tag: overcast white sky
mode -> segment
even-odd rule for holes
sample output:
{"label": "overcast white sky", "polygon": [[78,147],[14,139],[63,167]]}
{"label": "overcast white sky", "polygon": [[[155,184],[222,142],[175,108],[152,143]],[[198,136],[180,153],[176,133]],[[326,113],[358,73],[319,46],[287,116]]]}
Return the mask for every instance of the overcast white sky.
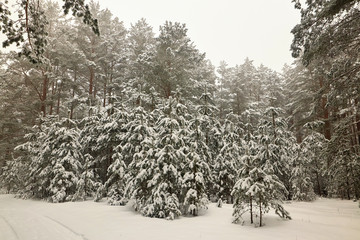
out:
{"label": "overcast white sky", "polygon": [[143,17],[144,17],[153,28],[155,32],[158,32],[158,28],[167,20],[186,23],[188,29],[188,34],[199,50],[206,53],[207,58],[211,60],[213,64],[217,66],[221,60],[224,60],[231,66],[242,63],[247,56],[254,61],[256,65],[263,64],[275,70],[280,71],[285,63],[291,64],[293,61],[289,50],[292,39],[291,29],[300,21],[300,13],[294,9],[293,5],[290,0],[131,0],[123,1],[101,0],[100,4],[102,8],[107,8],[128,26]]}
{"label": "overcast white sky", "polygon": [[160,25],[162,25],[166,20],[182,22],[186,24],[188,29],[188,35],[201,52],[206,52],[206,56],[214,65],[218,66],[220,61],[224,60],[231,66],[242,63],[247,56],[257,65],[261,63],[275,70],[280,71],[285,63],[291,64],[293,60],[289,51],[292,38],[291,30],[300,20],[300,13],[294,9],[293,5],[290,0],[121,0],[99,0],[101,7],[110,9],[112,13],[125,23],[126,27],[143,17],[153,28],[157,34]]}

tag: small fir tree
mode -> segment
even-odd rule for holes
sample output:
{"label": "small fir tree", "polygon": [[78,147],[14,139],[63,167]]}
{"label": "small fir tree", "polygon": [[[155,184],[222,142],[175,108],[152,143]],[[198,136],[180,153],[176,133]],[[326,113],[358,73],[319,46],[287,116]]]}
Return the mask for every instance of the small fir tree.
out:
{"label": "small fir tree", "polygon": [[199,209],[203,208],[206,209],[207,207],[208,200],[206,187],[208,182],[211,182],[211,174],[209,166],[207,162],[210,157],[209,150],[205,142],[206,140],[206,134],[201,130],[202,120],[200,117],[194,117],[196,118],[189,122],[189,135],[186,141],[189,143],[188,152],[186,156],[185,165],[183,171],[184,173],[182,182],[182,186],[184,194],[184,210],[186,214],[190,214],[194,216],[198,215]]}

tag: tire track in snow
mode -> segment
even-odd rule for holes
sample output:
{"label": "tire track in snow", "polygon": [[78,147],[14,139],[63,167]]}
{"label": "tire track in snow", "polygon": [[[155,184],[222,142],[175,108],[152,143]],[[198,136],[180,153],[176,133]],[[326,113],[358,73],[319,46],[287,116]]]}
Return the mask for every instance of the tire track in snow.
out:
{"label": "tire track in snow", "polygon": [[5,217],[1,216],[0,216],[9,227],[14,235],[15,235],[16,239],[20,240],[20,239],[17,233],[13,227],[7,220]]}
{"label": "tire track in snow", "polygon": [[61,226],[71,232],[77,236],[78,236],[84,240],[89,240],[82,234],[80,234],[76,232],[75,231],[64,224],[48,216],[45,216],[45,217]]}

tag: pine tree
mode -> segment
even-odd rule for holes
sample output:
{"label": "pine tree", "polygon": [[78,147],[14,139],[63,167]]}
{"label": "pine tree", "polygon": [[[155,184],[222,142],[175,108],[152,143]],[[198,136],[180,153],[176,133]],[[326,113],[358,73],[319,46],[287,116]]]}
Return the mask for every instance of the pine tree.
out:
{"label": "pine tree", "polygon": [[[108,179],[109,175],[108,169],[115,160],[113,156],[116,152],[115,148],[121,144],[121,140],[125,131],[124,127],[128,120],[128,112],[124,109],[115,107],[110,111],[114,113],[109,116],[106,108],[101,115],[85,118],[83,125],[84,125],[81,134],[81,142],[84,147],[83,155],[88,154],[92,157],[88,159],[92,162],[87,163],[89,167],[94,168],[95,170],[94,174],[99,177],[99,182],[105,184]],[[107,188],[103,189],[103,194],[106,194]]]}
{"label": "pine tree", "polygon": [[323,195],[324,178],[321,173],[325,166],[325,159],[324,150],[327,140],[326,142],[325,136],[318,132],[323,124],[324,123],[320,121],[311,122],[304,125],[304,129],[307,130],[308,134],[303,140],[300,145],[295,145],[295,152],[291,177],[293,192],[293,199],[303,201],[310,201],[314,200],[316,196],[315,193],[319,195]]}
{"label": "pine tree", "polygon": [[[292,190],[293,194],[292,199],[300,201],[310,201],[315,200],[314,188],[311,177],[311,171],[310,164],[312,159],[306,158],[307,152],[311,150],[307,148],[309,146],[295,146],[295,152],[296,154],[293,161],[293,168],[291,174]],[[306,143],[306,138],[303,143]]]}
{"label": "pine tree", "polygon": [[139,106],[130,113],[128,123],[123,127],[128,130],[123,136],[121,145],[116,147],[116,157],[114,154],[114,158],[120,163],[121,161],[128,163],[127,168],[126,175],[123,174],[121,177],[124,191],[123,196],[129,198],[134,198],[136,202],[140,202],[139,205],[141,205],[142,200],[142,196],[138,197],[138,191],[141,192],[141,190],[136,188],[140,187],[144,191],[142,184],[139,184],[137,181],[142,179],[137,179],[137,177],[143,169],[140,167],[143,162],[146,158],[148,154],[147,155],[148,148],[153,141],[154,136],[154,132],[149,125],[149,119],[150,115],[141,107]]}
{"label": "pine tree", "polygon": [[183,204],[185,209],[184,210],[186,214],[191,214],[194,216],[198,215],[199,209],[203,208],[207,208],[208,199],[207,194],[207,186],[211,181],[211,172],[208,164],[210,157],[209,147],[206,144],[206,133],[202,129],[205,119],[200,115],[194,117],[194,119],[189,122],[189,134],[187,138],[188,146],[188,150],[186,156],[185,165],[183,171],[183,176],[182,185],[184,196]]}
{"label": "pine tree", "polygon": [[75,195],[74,198],[77,199],[82,200],[86,200],[88,196],[89,197],[94,199],[97,200],[97,196],[96,194],[98,190],[98,189],[102,189],[102,185],[100,181],[99,182],[99,177],[96,173],[95,168],[92,164],[94,164],[93,157],[89,154],[85,154],[81,163],[82,165],[81,172],[77,186],[77,190]]}
{"label": "pine tree", "polygon": [[57,123],[53,124],[49,130],[45,143],[49,144],[51,151],[50,158],[51,164],[50,181],[48,188],[52,202],[60,202],[74,200],[74,195],[76,192],[78,182],[81,169],[81,162],[83,157],[80,151],[79,135],[78,130],[73,127],[77,125],[69,119],[65,119]]}
{"label": "pine tree", "polygon": [[[199,124],[198,129],[201,133],[203,139],[198,139],[203,142],[203,146],[206,146],[206,150],[202,150],[201,153],[204,157],[205,162],[209,167],[211,172],[210,175],[214,172],[215,159],[218,155],[221,149],[220,143],[222,143],[221,134],[221,126],[219,122],[216,117],[219,111],[215,105],[213,98],[213,94],[208,90],[212,88],[212,83],[206,82],[203,87],[204,91],[199,99],[200,102],[194,108],[195,112],[192,116],[193,121],[198,118]],[[216,187],[214,183],[214,178],[212,177],[205,182],[206,184],[207,194],[209,198],[215,199],[217,195],[217,191]]]}
{"label": "pine tree", "polygon": [[253,134],[257,134],[255,127],[253,126],[254,122],[254,116],[256,120],[256,118],[260,114],[253,109],[250,108],[243,112],[242,116],[244,123],[244,135],[242,141],[243,149],[243,153],[240,160],[242,166],[239,169],[237,175],[237,181],[235,184],[231,194],[232,194],[234,199],[234,203],[233,208],[234,208],[233,215],[235,218],[233,222],[237,224],[240,220],[244,223],[242,215],[248,211],[250,212],[250,221],[252,225],[254,222],[254,215],[253,200],[254,196],[248,191],[251,185],[255,183],[256,179],[253,179],[250,175],[250,171],[256,167],[255,162],[259,149],[259,145],[257,142],[257,140]]}
{"label": "pine tree", "polygon": [[183,98],[188,99],[197,95],[199,89],[197,85],[197,80],[194,75],[194,71],[204,60],[205,55],[200,53],[195,47],[187,35],[187,29],[185,24],[175,23],[167,21],[164,25],[160,26],[160,33],[156,40],[155,53],[153,67],[153,73],[156,77],[152,80],[152,84],[163,98],[168,98],[181,91]]}
{"label": "pine tree", "polygon": [[218,79],[219,83],[219,88],[216,93],[216,101],[219,108],[219,113],[220,119],[224,119],[226,115],[230,112],[231,106],[228,104],[232,101],[230,100],[231,96],[231,90],[229,86],[229,85],[232,69],[228,67],[228,65],[225,61],[221,61],[219,66],[216,72],[220,75]]}
{"label": "pine tree", "polygon": [[[214,171],[214,178],[218,193],[217,198],[227,202],[232,204],[233,200],[231,194],[231,192],[236,180],[237,170],[240,166],[239,159],[241,149],[239,145],[240,139],[236,127],[232,121],[226,119],[224,125],[222,129],[222,138],[223,146],[220,151],[215,160]],[[227,114],[228,118],[232,115],[228,115]]]}
{"label": "pine tree", "polygon": [[287,195],[284,196],[288,199],[292,198],[291,197],[290,166],[291,159],[294,154],[293,147],[296,141],[293,135],[287,128],[287,124],[286,120],[282,117],[283,113],[283,109],[279,108],[270,107],[265,110],[265,116],[268,116],[263,121],[260,127],[261,134],[268,137],[270,141],[267,147],[269,151],[270,160],[273,165],[275,173],[281,181],[285,186]]}
{"label": "pine tree", "polygon": [[102,174],[104,170],[101,169],[98,158],[98,152],[96,148],[97,144],[97,138],[99,134],[99,130],[100,120],[98,115],[93,115],[95,116],[86,117],[80,122],[81,128],[80,135],[81,151],[84,157],[82,162],[83,170],[81,176],[79,188],[78,193],[82,198],[86,198],[86,196],[93,197],[97,200],[102,198],[103,193],[103,183]]}
{"label": "pine tree", "polygon": [[349,127],[352,123],[351,119],[347,118],[343,118],[335,125],[332,137],[327,146],[326,151],[329,160],[328,164],[327,175],[329,178],[328,190],[331,195],[339,196],[350,200],[352,197],[356,199],[359,198],[360,192],[359,181],[360,165],[358,161],[359,157],[359,146],[354,145],[351,139],[352,134]]}
{"label": "pine tree", "polygon": [[[41,2],[30,2],[28,1],[19,3],[19,8],[17,9],[18,19],[14,19],[10,18],[11,12],[9,9],[10,4],[7,1],[1,4],[0,26],[7,39],[3,42],[3,46],[6,47],[15,43],[18,47],[22,42],[22,50],[20,54],[25,56],[33,63],[44,63],[44,49],[47,44],[46,38],[47,34],[46,29],[48,22]],[[68,14],[71,9],[73,15],[82,19],[84,23],[91,27],[93,32],[98,35],[99,35],[98,23],[96,17],[95,19],[89,9],[89,6],[83,2],[79,2],[74,0],[66,1],[63,6],[64,14]],[[26,34],[28,35],[24,36],[24,29],[27,29]],[[25,40],[30,44],[24,44]]]}
{"label": "pine tree", "polygon": [[60,202],[74,200],[76,195],[78,180],[80,175],[81,167],[82,155],[80,151],[79,136],[79,132],[76,126],[76,123],[68,119],[62,119],[58,121],[55,119],[42,119],[41,130],[29,136],[28,142],[18,147],[18,149],[28,152],[29,156],[29,169],[28,178],[25,184],[24,197],[32,197],[44,199],[54,202]]}
{"label": "pine tree", "polygon": [[[122,157],[121,153],[117,152],[113,156],[115,160],[111,164],[108,168],[108,178],[104,185],[104,188],[107,189],[107,195],[109,199],[108,202],[112,205],[124,205],[128,202],[125,196],[125,176],[127,168],[127,167]],[[118,147],[116,151],[119,151]]]}
{"label": "pine tree", "polygon": [[180,104],[176,99],[168,98],[169,103],[164,106],[163,114],[159,119],[156,125],[159,140],[155,143],[157,148],[155,156],[155,161],[151,164],[150,169],[152,176],[148,183],[147,187],[149,188],[150,195],[147,199],[145,205],[141,211],[145,216],[161,218],[174,219],[181,214],[179,197],[180,199],[181,173],[181,166],[184,160],[184,134],[183,129],[185,125],[185,119],[184,117],[186,109],[184,105]]}
{"label": "pine tree", "polygon": [[24,192],[25,186],[25,184],[27,180],[29,161],[25,156],[21,156],[11,161],[7,161],[4,167],[2,167],[0,177],[0,183],[3,189],[8,193],[13,193],[21,196]]}
{"label": "pine tree", "polygon": [[[245,154],[242,160],[244,165],[239,172],[239,179],[236,183],[232,192],[235,199],[233,216],[235,217],[234,222],[239,222],[245,212],[250,210],[250,219],[252,224],[259,217],[259,226],[263,226],[263,215],[268,212],[270,208],[275,209],[275,213],[281,217],[291,219],[289,214],[283,207],[281,203],[287,194],[287,191],[284,184],[278,176],[287,168],[280,155],[284,154],[285,148],[284,139],[279,138],[280,129],[276,129],[274,124],[276,121],[273,110],[269,108],[273,121],[263,120],[258,127],[255,138],[251,136],[251,132],[247,131],[244,142],[245,146]],[[246,126],[247,130],[252,127]]]}
{"label": "pine tree", "polygon": [[152,113],[147,113],[140,107],[139,107],[133,119],[129,124],[139,138],[132,139],[139,145],[135,145],[136,153],[135,150],[132,159],[128,167],[129,171],[125,177],[127,186],[126,185],[125,193],[127,197],[134,200],[134,210],[141,212],[147,206],[149,197],[151,196],[151,189],[148,188],[148,183],[153,177],[154,169],[151,167],[154,166],[156,160],[155,157],[157,150],[156,146],[157,132],[155,132],[154,127],[149,119],[153,118]]}
{"label": "pine tree", "polygon": [[231,193],[234,199],[233,209],[234,207],[233,215],[235,218],[232,222],[237,223],[240,221],[244,222],[242,216],[245,213],[249,211],[250,213],[250,221],[252,225],[254,222],[254,206],[253,208],[254,200],[254,193],[250,191],[250,187],[254,185],[257,180],[253,178],[254,176],[254,172],[252,172],[256,167],[255,162],[258,149],[258,145],[250,132],[249,132],[246,139],[243,143],[244,150],[244,154],[241,158],[242,166],[239,170],[237,179],[238,179],[233,188]]}

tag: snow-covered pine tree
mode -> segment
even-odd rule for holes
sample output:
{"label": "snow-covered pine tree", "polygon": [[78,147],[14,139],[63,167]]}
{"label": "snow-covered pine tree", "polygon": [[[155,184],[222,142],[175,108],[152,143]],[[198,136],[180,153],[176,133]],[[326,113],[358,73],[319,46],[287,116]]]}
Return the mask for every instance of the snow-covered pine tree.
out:
{"label": "snow-covered pine tree", "polygon": [[78,180],[80,175],[82,158],[81,147],[79,141],[79,131],[76,123],[69,119],[43,118],[40,127],[41,130],[31,135],[28,142],[17,148],[28,152],[30,157],[29,173],[24,192],[24,197],[32,197],[44,199],[54,202],[60,202],[72,200],[76,200],[75,196],[77,189]]}
{"label": "snow-covered pine tree", "polygon": [[50,155],[50,148],[43,144],[47,136],[52,120],[48,118],[42,118],[38,120],[42,123],[33,127],[33,132],[28,134],[25,136],[26,142],[20,145],[15,148],[16,151],[21,151],[21,155],[22,161],[26,163],[27,167],[26,166],[27,177],[24,182],[24,188],[19,191],[20,196],[24,198],[33,198],[46,199],[50,195],[47,188],[50,184],[48,174],[50,167],[51,162],[49,157]]}
{"label": "snow-covered pine tree", "polygon": [[229,86],[231,81],[232,71],[232,70],[225,61],[221,61],[219,66],[217,70],[218,75],[219,73],[219,78],[217,79],[219,83],[218,90],[216,93],[216,99],[217,105],[219,109],[219,116],[221,120],[225,119],[225,117],[230,111],[231,106],[230,103],[232,102],[231,97],[232,97],[231,92],[231,90]]}
{"label": "snow-covered pine tree", "polygon": [[310,151],[309,146],[304,146],[306,142],[302,141],[304,142],[300,145],[294,146],[295,150],[295,155],[293,161],[293,166],[290,180],[292,184],[292,199],[300,201],[310,201],[315,200],[314,186],[311,180],[311,169],[309,164],[311,161],[311,159],[306,157],[306,153]]}
{"label": "snow-covered pine tree", "polygon": [[217,201],[222,200],[218,198],[218,187],[216,183],[216,179],[215,175],[216,171],[215,169],[217,156],[218,157],[220,154],[220,152],[224,144],[222,137],[222,127],[221,122],[214,118],[214,120],[213,124],[210,128],[209,133],[209,138],[207,146],[208,146],[210,152],[211,158],[208,164],[210,168],[212,177],[212,181],[208,183],[208,195],[211,201]]}
{"label": "snow-covered pine tree", "polygon": [[203,115],[196,115],[189,123],[189,134],[186,139],[187,145],[187,152],[185,160],[185,165],[183,169],[182,191],[184,194],[183,204],[185,214],[190,214],[194,216],[197,216],[200,209],[202,208],[206,209],[208,201],[207,192],[207,186],[210,181],[211,183],[211,171],[208,164],[210,157],[209,149],[206,143],[206,132],[203,132],[202,126],[205,125]]}
{"label": "snow-covered pine tree", "polygon": [[152,174],[151,178],[148,182],[147,186],[149,190],[149,195],[141,211],[143,215],[151,217],[173,219],[180,215],[181,215],[179,197],[180,199],[181,181],[181,171],[184,160],[184,130],[186,122],[185,116],[186,112],[186,107],[179,102],[176,98],[169,97],[168,102],[162,110],[163,114],[159,119],[156,125],[156,130],[158,133],[158,140],[156,143],[156,149],[155,160],[151,165],[149,170]]}
{"label": "snow-covered pine tree", "polygon": [[127,199],[125,196],[125,190],[126,186],[125,179],[126,170],[127,168],[122,155],[119,148],[115,148],[116,152],[113,156],[113,161],[108,168],[108,178],[104,185],[104,189],[107,189],[108,203],[111,205],[124,205],[127,203]]}
{"label": "snow-covered pine tree", "polygon": [[242,220],[242,215],[248,211],[250,211],[250,220],[252,224],[256,220],[260,221],[254,224],[259,224],[260,228],[263,224],[263,214],[269,211],[269,200],[271,199],[270,195],[271,195],[269,187],[274,183],[273,179],[268,176],[265,171],[263,171],[259,165],[261,159],[248,157],[247,155],[247,159],[242,159],[245,161],[253,161],[252,165],[245,165],[243,169],[241,169],[241,174],[242,178],[236,182],[232,193],[233,193],[235,199],[234,204],[234,210],[233,215],[235,218],[233,222],[237,224],[241,219],[243,224],[245,220]]}
{"label": "snow-covered pine tree", "polygon": [[98,158],[98,154],[95,148],[97,143],[96,141],[99,134],[99,130],[100,120],[98,115],[92,115],[94,116],[85,117],[80,123],[81,128],[80,135],[81,150],[84,156],[82,164],[83,170],[81,174],[78,188],[78,192],[79,198],[93,197],[96,201],[102,198],[102,194],[103,184],[100,175],[102,171],[99,168]]}
{"label": "snow-covered pine tree", "polygon": [[335,196],[348,199],[352,198],[357,199],[360,197],[360,163],[359,161],[360,157],[359,152],[360,146],[354,143],[353,138],[353,134],[351,131],[351,127],[353,123],[353,119],[345,114],[343,110],[345,116],[334,125],[334,130],[331,138],[325,149],[328,161],[327,176],[329,180],[327,188],[329,194]]}
{"label": "snow-covered pine tree", "polygon": [[233,222],[237,223],[240,221],[244,222],[242,217],[244,213],[249,212],[250,214],[250,223],[253,224],[254,220],[254,209],[253,204],[255,196],[253,191],[250,191],[250,188],[254,185],[257,180],[252,177],[256,176],[256,163],[255,161],[258,150],[258,144],[254,140],[254,138],[249,131],[243,142],[244,153],[241,158],[242,166],[238,172],[237,182],[235,184],[231,194],[232,194],[234,200],[233,209],[234,207],[233,215],[235,218]]}
{"label": "snow-covered pine tree", "polygon": [[286,169],[286,163],[281,161],[285,160],[281,155],[287,149],[281,149],[278,144],[282,143],[276,136],[277,131],[273,128],[273,123],[269,123],[265,119],[259,127],[259,135],[257,136],[259,145],[258,152],[256,156],[255,165],[254,163],[255,168],[249,173],[252,178],[255,179],[255,183],[248,189],[254,197],[254,201],[257,205],[259,212],[259,225],[263,226],[263,220],[262,218],[263,214],[269,211],[270,207],[274,209],[276,214],[283,218],[287,218],[291,219],[289,213],[285,210],[281,204],[283,199],[287,196],[287,190],[284,184],[277,175]]}
{"label": "snow-covered pine tree", "polygon": [[316,131],[324,122],[314,121],[316,122],[310,122],[304,125],[304,129],[307,129],[309,132],[308,136],[305,137],[300,145],[294,145],[295,149],[295,153],[293,163],[293,167],[291,175],[291,179],[293,191],[293,199],[303,201],[310,201],[314,200],[316,196],[314,190],[315,185],[317,192],[320,196],[322,193],[323,178],[320,171],[324,168],[324,154],[323,149],[326,144],[326,140],[323,134],[321,134]]}
{"label": "snow-covered pine tree", "polygon": [[199,104],[195,108],[195,113],[192,118],[194,119],[197,118],[200,125],[198,126],[199,130],[203,133],[203,141],[207,148],[205,156],[205,161],[208,165],[210,169],[210,173],[211,177],[205,182],[206,184],[207,194],[210,199],[216,199],[217,194],[217,190],[214,183],[212,175],[215,161],[215,157],[218,156],[222,146],[219,145],[222,143],[221,130],[221,125],[216,116],[219,111],[215,105],[211,93],[208,89],[211,89],[212,86],[213,85],[207,82],[203,84],[204,92],[199,99]]}
{"label": "snow-covered pine tree", "polygon": [[[96,144],[93,149],[98,153],[96,157],[98,162],[98,167],[101,167],[102,180],[104,184],[109,176],[108,170],[109,166],[114,162],[113,156],[115,152],[116,147],[121,144],[124,135],[126,131],[125,126],[129,120],[128,110],[120,106],[119,108],[113,108],[113,113],[109,115],[105,111],[100,119],[100,124],[97,126],[98,130],[98,135],[96,139]],[[128,162],[125,163],[128,164]]]}
{"label": "snow-covered pine tree", "polygon": [[108,115],[103,114],[103,122],[99,127],[99,134],[95,148],[98,153],[98,163],[104,172],[103,179],[103,192],[109,199],[110,204],[119,204],[123,205],[127,202],[124,198],[125,183],[124,179],[126,167],[129,163],[123,158],[121,145],[123,142],[123,138],[127,131],[125,127],[129,120],[128,110],[122,106],[117,107],[112,107],[112,114]]}
{"label": "snow-covered pine tree", "polygon": [[45,144],[48,144],[51,150],[50,159],[50,184],[48,188],[52,202],[60,202],[72,200],[77,200],[73,197],[76,192],[81,169],[81,162],[83,157],[81,151],[81,146],[79,142],[79,131],[76,126],[76,123],[69,119],[62,119],[58,122],[52,124],[45,140]]}
{"label": "snow-covered pine tree", "polygon": [[[241,170],[241,178],[234,186],[233,194],[235,198],[234,211],[233,216],[235,217],[234,222],[238,222],[246,211],[250,211],[250,218],[260,227],[264,225],[263,220],[263,215],[269,211],[270,207],[274,209],[276,214],[283,218],[291,219],[289,213],[285,210],[281,204],[283,196],[283,192],[286,190],[283,184],[274,173],[274,168],[269,160],[270,154],[262,144],[259,145],[258,154],[254,155],[246,156],[243,160],[245,164]],[[262,138],[261,141],[266,147],[267,138]],[[249,165],[246,164],[249,161]]]}
{"label": "snow-covered pine tree", "polygon": [[4,167],[2,167],[0,177],[0,181],[1,189],[6,191],[6,193],[11,193],[20,194],[20,197],[24,191],[29,172],[28,173],[29,159],[25,156],[20,156],[15,159],[6,162]]}
{"label": "snow-covered pine tree", "polygon": [[[121,144],[116,147],[113,157],[115,161],[109,168],[109,178],[105,185],[111,186],[116,183],[117,188],[109,190],[114,194],[110,192],[109,196],[111,200],[112,204],[118,203],[118,204],[122,205],[126,202],[128,198],[137,198],[134,195],[134,180],[139,173],[139,165],[143,161],[147,145],[153,136],[153,130],[148,126],[149,114],[140,106],[130,112],[128,122],[124,125],[124,129],[127,129],[122,138]],[[125,162],[129,164],[126,166]],[[128,170],[125,172],[125,168]]]}
{"label": "snow-covered pine tree", "polygon": [[[311,159],[311,164],[312,180],[314,187],[315,193],[321,196],[325,196],[325,187],[326,183],[324,175],[326,163],[327,163],[326,159],[325,148],[327,147],[328,141],[322,133],[316,131],[318,127],[315,127],[313,123],[309,123],[304,125],[312,132],[304,139],[303,144],[304,148],[308,148],[309,150],[304,152],[307,156],[308,159]],[[323,123],[315,122],[315,125],[320,125],[318,124],[324,125]]]}
{"label": "snow-covered pine tree", "polygon": [[[238,167],[240,167],[239,158],[241,150],[239,146],[240,140],[236,127],[234,123],[228,119],[226,119],[223,126],[222,131],[222,138],[223,146],[220,151],[215,160],[214,171],[214,179],[217,189],[217,198],[230,203],[234,202],[233,201],[231,193],[233,187],[236,181],[237,171]],[[228,114],[227,116],[228,118],[232,115]]]}
{"label": "snow-covered pine tree", "polygon": [[125,178],[126,180],[126,184],[125,195],[129,198],[134,200],[134,204],[133,206],[136,211],[142,212],[142,209],[144,209],[151,194],[151,189],[148,188],[148,181],[153,178],[154,169],[152,167],[155,163],[155,155],[157,150],[156,146],[157,132],[155,132],[150,119],[153,119],[152,113],[145,113],[141,107],[133,120],[129,123],[132,127],[136,134],[141,139],[135,140],[138,141],[137,149],[137,152],[134,152],[132,160],[127,169],[129,169]]}
{"label": "snow-covered pine tree", "polygon": [[84,119],[82,124],[83,126],[81,133],[81,143],[84,156],[89,156],[84,160],[88,160],[82,165],[87,166],[87,171],[91,173],[94,177],[93,181],[97,192],[93,193],[96,201],[107,195],[109,184],[105,185],[112,173],[111,170],[117,171],[118,167],[110,168],[110,166],[117,160],[112,157],[118,153],[121,153],[121,149],[114,149],[121,144],[121,139],[126,131],[124,127],[128,120],[128,112],[121,106],[119,107],[109,106],[110,109],[105,108],[102,114],[91,116]]}
{"label": "snow-covered pine tree", "polygon": [[[281,204],[286,195],[287,191],[283,183],[277,175],[285,170],[283,161],[287,158],[281,158],[286,150],[285,146],[293,146],[284,143],[286,140],[284,136],[285,129],[281,127],[283,124],[281,119],[276,118],[276,113],[274,109],[268,109],[267,113],[271,113],[269,120],[266,118],[259,122],[256,128],[252,125],[254,114],[257,115],[256,111],[245,111],[242,116],[245,121],[244,129],[245,131],[243,142],[244,148],[244,154],[241,160],[243,165],[240,169],[238,179],[232,192],[234,199],[234,210],[233,214],[235,223],[240,221],[244,224],[243,214],[250,211],[250,222],[263,227],[263,215],[268,212],[270,208],[275,209],[275,213],[281,217],[291,219],[289,213],[285,210]],[[282,124],[276,124],[279,122]]]}
{"label": "snow-covered pine tree", "polygon": [[100,183],[99,178],[96,173],[95,170],[94,166],[91,165],[94,164],[93,157],[89,154],[85,154],[83,157],[82,164],[81,173],[79,177],[79,181],[78,181],[76,194],[74,195],[74,199],[85,200],[89,197],[92,198],[96,200],[96,195],[97,189],[102,188],[102,184]]}
{"label": "snow-covered pine tree", "polygon": [[282,117],[283,111],[281,108],[270,107],[265,110],[264,114],[265,118],[260,124],[261,124],[260,128],[266,135],[270,140],[268,145],[268,149],[270,154],[270,161],[274,168],[274,172],[286,188],[284,195],[287,199],[291,199],[291,195],[292,185],[290,179],[291,170],[290,167],[290,163],[293,156],[295,155],[293,146],[296,142],[294,135],[287,128],[287,124],[286,120]]}

